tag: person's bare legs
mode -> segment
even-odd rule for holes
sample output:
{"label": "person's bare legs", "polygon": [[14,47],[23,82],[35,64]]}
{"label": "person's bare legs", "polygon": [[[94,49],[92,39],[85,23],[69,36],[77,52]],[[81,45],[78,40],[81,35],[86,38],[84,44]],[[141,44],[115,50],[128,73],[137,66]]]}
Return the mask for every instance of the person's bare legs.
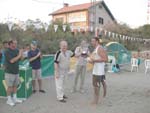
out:
{"label": "person's bare legs", "polygon": [[11,94],[13,91],[13,87],[8,87],[7,92],[7,102],[6,103],[12,106],[14,106],[15,105],[12,100],[11,95]]}
{"label": "person's bare legs", "polygon": [[33,91],[36,91],[36,80],[32,80],[32,83]]}
{"label": "person's bare legs", "polygon": [[13,91],[13,87],[8,87],[7,91],[7,95],[10,96],[11,96],[11,94]]}
{"label": "person's bare legs", "polygon": [[106,97],[107,90],[107,86],[105,80],[102,81],[103,88],[104,94],[103,92],[103,97]]}
{"label": "person's bare legs", "polygon": [[13,93],[16,94],[17,92],[17,87],[15,86],[13,86]]}
{"label": "person's bare legs", "polygon": [[17,98],[17,86],[13,86],[13,99],[14,103],[22,103],[23,101]]}
{"label": "person's bare legs", "polygon": [[38,79],[39,90],[42,90],[42,80],[40,79]]}
{"label": "person's bare legs", "polygon": [[42,89],[42,79],[38,79],[39,91],[40,92],[42,93],[46,93],[45,90]]}
{"label": "person's bare legs", "polygon": [[94,97],[93,95],[94,98],[92,103],[90,104],[94,105],[97,105],[99,101],[99,97],[100,87],[94,87]]}

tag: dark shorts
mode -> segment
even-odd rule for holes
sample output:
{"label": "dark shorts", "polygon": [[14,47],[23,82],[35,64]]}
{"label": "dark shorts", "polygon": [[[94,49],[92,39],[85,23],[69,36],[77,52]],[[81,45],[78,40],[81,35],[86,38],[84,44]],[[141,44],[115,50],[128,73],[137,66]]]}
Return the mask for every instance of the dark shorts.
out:
{"label": "dark shorts", "polygon": [[105,81],[106,80],[105,75],[100,76],[94,75],[93,76],[93,86],[96,87],[100,87],[100,83]]}

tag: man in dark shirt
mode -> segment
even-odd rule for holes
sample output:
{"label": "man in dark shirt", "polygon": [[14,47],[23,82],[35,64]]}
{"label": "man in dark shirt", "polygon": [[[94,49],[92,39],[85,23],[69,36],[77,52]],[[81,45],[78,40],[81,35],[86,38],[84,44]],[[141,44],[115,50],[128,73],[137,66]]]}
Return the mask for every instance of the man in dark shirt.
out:
{"label": "man in dark shirt", "polygon": [[[16,104],[14,103],[22,103],[22,101],[18,99],[17,98],[16,94],[17,90],[17,87],[19,83],[19,61],[22,55],[22,50],[19,50],[15,47],[17,47],[17,42],[13,40],[12,40],[8,42],[9,46],[9,47],[5,52],[5,80],[8,87],[7,90],[8,99],[7,102],[8,105],[13,106]],[[11,98],[11,94],[13,93],[13,95]]]}
{"label": "man in dark shirt", "polygon": [[37,42],[36,41],[32,41],[31,45],[31,49],[28,53],[28,57],[30,62],[30,66],[32,67],[32,80],[33,78],[32,82],[33,88],[33,93],[37,92],[36,91],[36,86],[35,88],[36,84],[36,80],[38,80],[39,88],[39,92],[46,93],[44,92],[46,91],[42,90],[42,86],[41,73],[41,60],[40,62],[41,58],[41,53],[39,49],[37,47]]}

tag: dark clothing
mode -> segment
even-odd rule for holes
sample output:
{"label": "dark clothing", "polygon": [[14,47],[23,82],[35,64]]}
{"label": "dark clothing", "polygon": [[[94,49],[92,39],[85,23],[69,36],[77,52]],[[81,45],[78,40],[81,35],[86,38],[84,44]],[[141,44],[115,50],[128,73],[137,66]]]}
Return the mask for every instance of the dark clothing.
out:
{"label": "dark clothing", "polygon": [[17,55],[18,57],[19,51],[18,49],[11,50],[13,49],[11,49],[10,48],[6,50],[5,53],[5,72],[7,73],[14,74],[18,74],[19,72],[19,60],[14,63],[11,63],[10,60],[16,57]]}
{"label": "dark clothing", "polygon": [[[41,65],[40,58],[41,60],[40,55],[38,58],[31,62],[30,63],[30,67],[31,65],[32,69],[40,69],[41,67]],[[38,50],[40,49],[35,49],[37,50],[32,51],[34,50],[30,50],[28,53],[28,57],[29,59],[36,56],[40,51]]]}
{"label": "dark clothing", "polygon": [[93,86],[96,87],[100,87],[100,83],[104,81],[106,79],[105,76],[106,75],[99,76],[93,75],[93,79],[92,83],[93,81]]}
{"label": "dark clothing", "polygon": [[2,52],[0,50],[0,63],[1,65],[2,57]]}
{"label": "dark clothing", "polygon": [[4,65],[5,61],[5,50],[1,50],[0,55],[0,64]]}

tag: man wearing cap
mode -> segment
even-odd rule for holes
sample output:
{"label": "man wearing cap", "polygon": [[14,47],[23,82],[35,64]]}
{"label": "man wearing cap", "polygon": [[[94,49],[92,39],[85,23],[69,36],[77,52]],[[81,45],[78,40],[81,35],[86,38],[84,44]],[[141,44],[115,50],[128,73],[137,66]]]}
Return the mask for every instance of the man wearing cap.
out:
{"label": "man wearing cap", "polygon": [[55,66],[55,77],[56,87],[57,99],[61,102],[65,103],[67,98],[64,93],[64,84],[65,76],[68,74],[69,70],[70,62],[70,58],[74,56],[73,52],[72,52],[69,50],[67,50],[68,45],[66,41],[61,41],[60,44],[60,50],[56,52],[55,59],[54,58]]}
{"label": "man wearing cap", "polygon": [[43,90],[42,89],[41,71],[41,53],[39,49],[37,47],[37,42],[36,41],[32,41],[31,45],[31,49],[28,53],[28,57],[29,59],[30,65],[32,68],[32,80],[33,78],[32,82],[33,88],[33,93],[36,93],[36,79],[38,82],[39,88],[39,92],[44,93],[46,92]]}
{"label": "man wearing cap", "polygon": [[8,86],[7,90],[7,94],[8,98],[7,103],[8,105],[13,106],[17,103],[23,103],[21,102],[23,101],[18,99],[16,94],[17,92],[17,86],[18,86],[20,81],[19,78],[19,61],[22,56],[22,51],[23,51],[22,49],[20,50],[17,49],[17,42],[14,40],[12,40],[8,42],[9,47],[5,52],[5,77],[6,85]]}

